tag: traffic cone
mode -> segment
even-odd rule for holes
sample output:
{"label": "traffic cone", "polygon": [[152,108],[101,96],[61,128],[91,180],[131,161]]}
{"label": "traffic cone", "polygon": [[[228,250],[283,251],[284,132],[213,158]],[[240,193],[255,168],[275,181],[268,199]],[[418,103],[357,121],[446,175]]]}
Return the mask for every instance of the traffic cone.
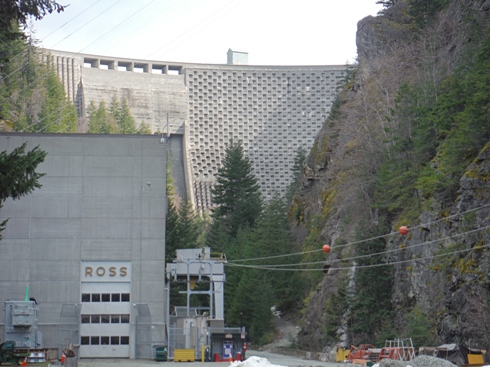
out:
{"label": "traffic cone", "polygon": [[25,357],[23,362],[22,363],[22,367],[27,367],[27,357]]}

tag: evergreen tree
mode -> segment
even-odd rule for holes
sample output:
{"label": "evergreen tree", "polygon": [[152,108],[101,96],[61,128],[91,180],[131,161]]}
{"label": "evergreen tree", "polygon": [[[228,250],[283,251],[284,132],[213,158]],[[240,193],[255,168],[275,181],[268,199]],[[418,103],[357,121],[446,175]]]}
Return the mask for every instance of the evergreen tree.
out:
{"label": "evergreen tree", "polygon": [[449,2],[449,0],[411,0],[409,3],[409,11],[410,15],[414,18],[415,23],[422,27],[426,25],[431,22],[434,18],[436,13],[444,8]]}
{"label": "evergreen tree", "polygon": [[[59,13],[64,11],[64,6],[52,0],[36,0],[24,1],[2,0],[0,4],[1,11],[0,12],[0,43],[4,41],[8,42],[14,40],[18,40],[23,38],[23,33],[20,32],[20,27],[27,28],[29,18],[33,17],[37,20],[44,18],[44,16],[55,11]],[[10,59],[0,52],[0,63],[7,63],[12,59]]]}
{"label": "evergreen tree", "polygon": [[166,226],[165,241],[166,261],[171,263],[175,255],[175,252],[179,245],[178,211],[175,205],[175,189],[173,181],[172,172],[172,164],[170,159],[166,159],[166,189],[167,205]]}
{"label": "evergreen tree", "polygon": [[125,134],[135,134],[137,131],[134,119],[129,109],[128,103],[126,99],[122,99],[120,106],[119,112],[117,116],[118,117],[114,116],[119,126],[120,133]]}
{"label": "evergreen tree", "polygon": [[[18,104],[18,99],[14,97],[14,92],[23,88],[22,83],[24,79],[22,74],[20,72],[24,67],[24,59],[23,55],[26,51],[26,45],[20,36],[16,39],[10,40],[0,30],[0,57],[9,62],[4,62],[0,64],[0,98],[0,119],[10,121],[14,123],[16,122],[15,117],[19,111]],[[28,96],[25,94],[24,98]]]}
{"label": "evergreen tree", "polygon": [[[225,155],[222,162],[222,166],[218,170],[215,187],[212,190],[213,198],[213,202],[216,206],[212,211],[212,216],[213,222],[211,226],[211,232],[215,234],[219,233],[223,230],[234,238],[240,228],[254,226],[262,210],[262,201],[259,186],[256,178],[253,174],[251,165],[248,159],[244,155],[243,148],[241,142],[236,142],[231,139],[225,150]],[[223,250],[222,247],[217,250]]]}
{"label": "evergreen tree", "polygon": [[56,133],[75,133],[77,130],[77,119],[76,108],[67,98],[63,87],[56,73],[50,68],[45,71],[46,75],[45,82],[45,88],[46,94],[39,116],[39,121],[36,125],[34,131],[39,132],[47,133],[51,132]]}
{"label": "evergreen tree", "polygon": [[97,134],[115,134],[119,132],[119,128],[113,116],[110,113],[109,114],[104,101],[100,101],[98,108],[95,107],[95,104],[92,100],[87,109],[87,113],[89,120],[89,128],[88,133]]}
{"label": "evergreen tree", "polygon": [[214,252],[226,251],[228,254],[230,251],[229,249],[234,238],[230,233],[227,227],[225,222],[220,220],[214,220],[212,215],[211,219],[211,223],[206,234],[205,242],[206,246],[211,248]]}
{"label": "evergreen tree", "polygon": [[264,271],[251,269],[239,280],[236,292],[240,296],[233,299],[232,307],[229,313],[233,318],[227,319],[228,325],[232,320],[232,325],[245,326],[247,331],[247,338],[257,344],[264,344],[264,338],[265,334],[273,330],[271,308],[274,304],[273,288],[267,275]]}
{"label": "evergreen tree", "polygon": [[109,105],[109,112],[116,122],[119,129],[118,130],[118,134],[120,131],[120,123],[119,123],[121,119],[121,106],[119,100],[116,95],[114,95],[111,100],[110,104]]}
{"label": "evergreen tree", "polygon": [[139,128],[138,128],[136,133],[139,134],[152,134],[152,130],[150,128],[149,124],[142,122]]}
{"label": "evergreen tree", "polygon": [[[241,321],[252,334],[255,342],[259,343],[266,334],[271,331],[272,327],[271,321],[273,316],[270,309],[272,305],[283,312],[292,311],[297,307],[302,294],[302,282],[297,272],[247,268],[227,266],[227,281],[225,290],[226,300],[226,313],[228,322],[237,326]],[[280,195],[276,194],[266,206],[257,223],[255,228],[245,228],[240,230],[235,238],[230,241],[232,245],[227,252],[227,257],[232,265],[234,259],[241,259],[265,257],[265,260],[255,260],[250,263],[256,266],[276,265],[284,262],[284,258],[277,258],[277,256],[291,253],[294,246],[288,224],[286,207]],[[240,262],[240,264],[247,264],[247,262]],[[251,298],[255,301],[250,303]]]}
{"label": "evergreen tree", "polygon": [[356,260],[357,266],[354,278],[355,288],[353,292],[352,309],[352,322],[351,331],[359,338],[369,340],[375,340],[375,334],[382,327],[386,327],[386,321],[392,319],[391,291],[393,283],[393,267],[386,264],[386,260],[383,255],[373,255],[386,251],[385,239],[379,236],[386,233],[388,229],[387,225],[380,220],[380,224],[376,226],[369,223],[360,223],[358,227],[359,239],[366,238],[372,238],[356,245],[356,256],[361,256]]}
{"label": "evergreen tree", "polygon": [[287,202],[291,202],[296,191],[300,186],[303,175],[302,171],[304,162],[306,158],[306,150],[302,147],[298,147],[294,158],[293,165],[291,169],[292,175],[292,180],[290,184],[287,189],[286,196]]}
{"label": "evergreen tree", "polygon": [[349,299],[346,290],[348,288],[349,276],[344,279],[336,279],[339,284],[336,292],[326,300],[324,308],[327,312],[325,314],[325,340],[330,343],[339,342],[337,332],[349,308]]}
{"label": "evergreen tree", "polygon": [[[39,145],[25,154],[26,142],[23,145],[15,149],[10,154],[5,151],[0,153],[0,209],[2,208],[5,201],[9,197],[15,200],[30,193],[35,189],[42,187],[38,180],[45,175],[35,171],[38,165],[43,162],[47,153],[39,149]],[[8,219],[0,223],[0,232],[3,231],[8,221]]]}
{"label": "evergreen tree", "polygon": [[379,4],[383,5],[384,8],[389,8],[394,6],[398,0],[379,0],[375,2],[377,3],[375,4]]}
{"label": "evergreen tree", "polygon": [[189,200],[185,199],[182,203],[179,209],[178,214],[178,223],[177,223],[179,238],[179,243],[178,248],[197,248],[197,241],[199,234],[198,225],[195,214],[193,210],[192,204]]}
{"label": "evergreen tree", "polygon": [[199,231],[198,235],[197,242],[198,247],[205,247],[206,245],[206,235],[208,232],[210,226],[211,220],[210,215],[206,212],[204,212],[200,215],[196,214],[196,220]]}
{"label": "evergreen tree", "polygon": [[166,218],[165,248],[166,256],[166,262],[169,263],[173,261],[175,255],[175,251],[178,249],[179,241],[178,215],[178,213],[170,197],[168,201],[168,206]]}
{"label": "evergreen tree", "polygon": [[89,128],[88,133],[99,134],[152,134],[151,130],[148,124],[142,123],[140,127],[136,129],[135,120],[131,113],[126,99],[122,99],[120,102],[115,95],[111,101],[109,108],[107,108],[104,101],[100,101],[98,108],[95,108],[95,104],[92,100],[87,109],[87,114],[89,118]]}
{"label": "evergreen tree", "polygon": [[[287,214],[287,208],[283,200],[279,194],[275,194],[265,208],[262,214],[254,232],[253,242],[255,247],[254,254],[270,258],[263,261],[265,265],[276,265],[285,263],[284,257],[276,257],[282,255],[286,255],[294,252],[294,242],[290,230]],[[272,287],[275,301],[275,305],[279,310],[284,311],[292,310],[298,306],[298,295],[302,293],[302,282],[298,272],[290,271],[265,271]]]}
{"label": "evergreen tree", "polygon": [[1,99],[0,106],[0,118],[10,122],[15,131],[36,132],[76,132],[78,122],[74,105],[66,96],[62,85],[51,65],[45,65],[40,63],[33,40],[30,37],[27,44],[22,38],[15,40],[11,40],[4,43],[0,42],[0,53],[8,56],[10,61],[4,65],[1,71],[0,86]]}

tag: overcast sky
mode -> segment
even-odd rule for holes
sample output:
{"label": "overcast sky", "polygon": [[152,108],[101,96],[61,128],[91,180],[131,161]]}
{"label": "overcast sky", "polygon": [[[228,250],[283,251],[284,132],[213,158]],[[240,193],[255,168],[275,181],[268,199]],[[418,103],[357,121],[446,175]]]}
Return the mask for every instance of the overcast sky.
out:
{"label": "overcast sky", "polygon": [[52,49],[90,54],[165,61],[225,64],[227,49],[248,52],[249,65],[332,65],[353,62],[356,56],[355,35],[358,21],[368,15],[375,15],[382,7],[372,0],[165,0],[57,0],[62,4],[70,3],[63,13],[47,15],[44,19],[33,23],[36,38],[40,41],[40,46]]}

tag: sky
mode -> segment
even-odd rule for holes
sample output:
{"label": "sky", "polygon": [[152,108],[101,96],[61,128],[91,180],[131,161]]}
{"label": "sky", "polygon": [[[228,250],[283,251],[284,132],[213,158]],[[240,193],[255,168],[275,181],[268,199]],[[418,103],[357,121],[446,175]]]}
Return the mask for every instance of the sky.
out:
{"label": "sky", "polygon": [[247,52],[249,65],[344,65],[355,61],[356,53],[355,35],[358,21],[369,15],[375,16],[382,7],[372,0],[165,0],[56,0],[61,4],[69,3],[64,12],[49,14],[42,20],[33,22],[31,26],[40,47],[86,54],[174,62],[225,64],[228,50]]}

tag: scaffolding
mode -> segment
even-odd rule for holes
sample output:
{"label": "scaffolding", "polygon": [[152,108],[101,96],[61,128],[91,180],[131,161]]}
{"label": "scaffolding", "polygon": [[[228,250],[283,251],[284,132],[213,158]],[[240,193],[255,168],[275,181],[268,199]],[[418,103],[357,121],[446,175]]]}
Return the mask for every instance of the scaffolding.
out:
{"label": "scaffolding", "polygon": [[387,340],[386,339],[384,348],[382,348],[380,353],[378,357],[378,362],[382,359],[386,358],[391,359],[403,361],[409,361],[415,358],[416,355],[412,340],[411,338],[397,338],[399,339]]}

